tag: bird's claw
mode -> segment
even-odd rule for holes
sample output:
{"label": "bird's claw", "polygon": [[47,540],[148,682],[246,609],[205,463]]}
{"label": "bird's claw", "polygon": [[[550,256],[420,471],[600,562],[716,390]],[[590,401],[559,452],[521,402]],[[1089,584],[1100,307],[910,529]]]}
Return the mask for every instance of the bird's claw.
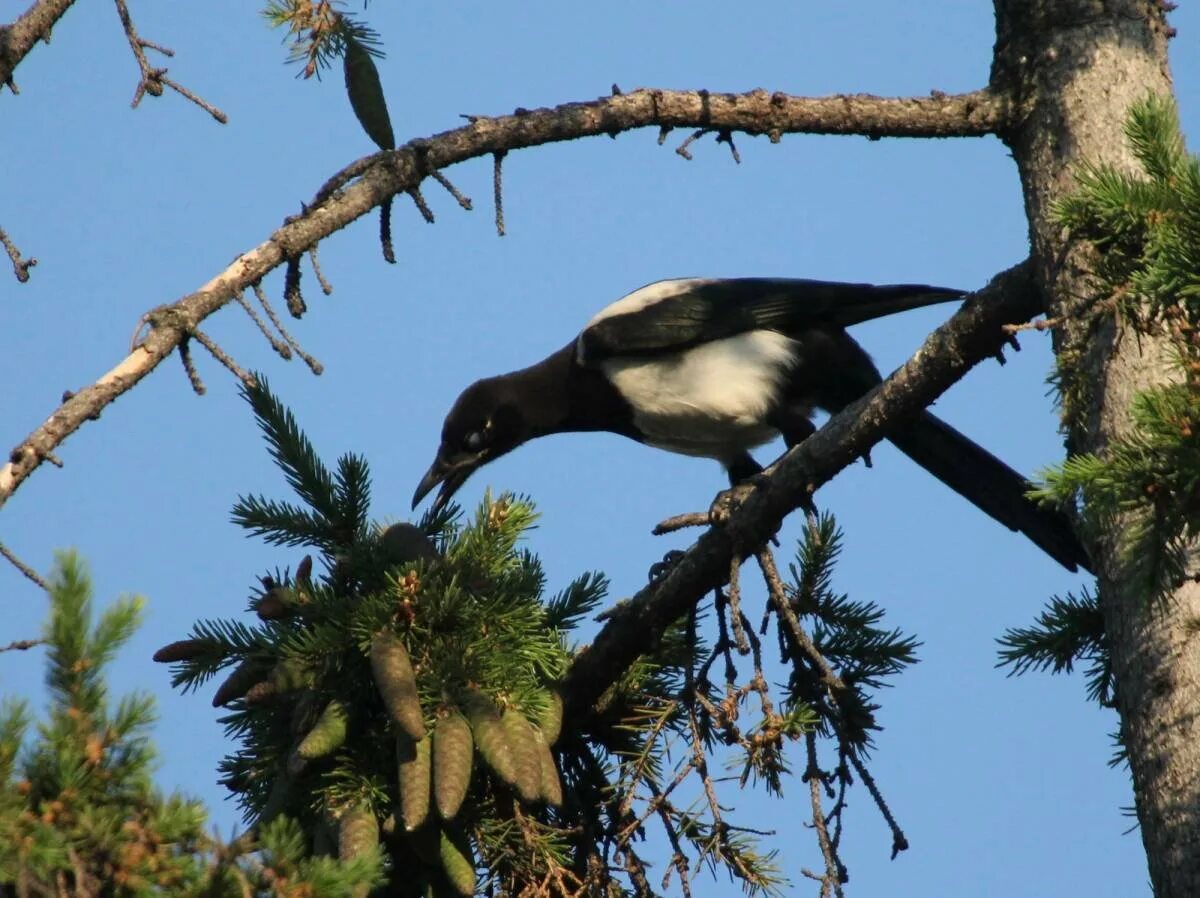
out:
{"label": "bird's claw", "polygon": [[722,524],[726,522],[734,511],[739,507],[754,490],[761,486],[765,486],[769,478],[764,474],[756,474],[729,488],[718,493],[709,508],[709,519],[712,524]]}
{"label": "bird's claw", "polygon": [[679,550],[670,550],[664,555],[662,560],[650,566],[648,573],[648,582],[653,584],[664,578],[670,571],[683,557],[685,553]]}

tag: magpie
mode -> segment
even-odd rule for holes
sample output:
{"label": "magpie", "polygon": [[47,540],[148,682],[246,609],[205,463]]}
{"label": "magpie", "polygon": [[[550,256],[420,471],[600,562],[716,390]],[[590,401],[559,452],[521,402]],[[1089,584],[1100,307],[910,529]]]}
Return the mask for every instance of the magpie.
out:
{"label": "magpie", "polygon": [[[834,414],[876,386],[882,378],[867,352],[845,331],[849,326],[898,312],[961,299],[966,291],[922,285],[874,285],[777,278],[691,279],[662,280],[640,288],[598,312],[571,343],[528,368],[474,382],[459,396],[444,421],[437,457],[414,491],[413,508],[438,484],[442,485],[433,507],[440,509],[476,469],[534,438],[562,432],[607,431],[673,452],[719,460],[735,485],[763,470],[748,451],[782,434],[789,449],[814,432],[811,416],[816,408]],[[931,413],[922,412],[891,430],[887,437],[905,454],[1003,525],[1022,533],[1071,571],[1090,563],[1064,516],[1025,498],[1030,484],[1016,471]]]}

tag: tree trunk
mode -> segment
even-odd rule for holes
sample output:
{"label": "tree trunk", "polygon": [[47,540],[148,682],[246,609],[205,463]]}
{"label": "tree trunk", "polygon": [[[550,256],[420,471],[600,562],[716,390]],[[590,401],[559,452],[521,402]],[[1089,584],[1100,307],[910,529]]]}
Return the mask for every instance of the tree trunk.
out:
{"label": "tree trunk", "polygon": [[[1074,189],[1073,171],[1084,162],[1105,163],[1131,171],[1136,165],[1122,133],[1130,105],[1151,93],[1168,95],[1172,88],[1165,50],[1170,32],[1159,0],[996,0],[997,36],[992,87],[1011,95],[1019,112],[1004,139],[1017,161],[1024,194],[1037,277],[1047,297],[1051,316],[1067,313],[1097,292],[1088,270],[1089,249],[1069,244],[1051,217],[1051,204]],[[1132,771],[1137,813],[1157,898],[1193,898],[1200,895],[1200,696],[1200,655],[1194,636],[1200,615],[1200,586],[1190,582],[1178,588],[1166,603],[1156,603],[1121,575],[1115,560],[1118,533],[1103,534],[1091,548],[1099,570],[1099,593],[1112,653],[1122,736]],[[1074,452],[1099,451],[1130,427],[1130,401],[1136,393],[1171,377],[1167,338],[1132,332],[1112,316],[1096,329],[1079,316],[1058,329],[1055,342],[1060,362],[1074,366],[1089,387],[1068,416],[1068,446]]]}

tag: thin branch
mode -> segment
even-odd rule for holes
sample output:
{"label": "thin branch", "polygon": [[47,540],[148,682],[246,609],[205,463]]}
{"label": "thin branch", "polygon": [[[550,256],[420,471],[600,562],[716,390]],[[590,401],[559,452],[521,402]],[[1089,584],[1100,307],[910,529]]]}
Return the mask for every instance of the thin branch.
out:
{"label": "thin branch", "polygon": [[840,863],[827,828],[821,793],[822,776],[817,763],[815,734],[811,732],[805,734],[808,767],[805,776],[809,782],[812,820],[812,825],[816,830],[825,865],[825,874],[820,877],[822,898],[831,895],[842,896],[840,869]]}
{"label": "thin branch", "polygon": [[892,833],[893,841],[891,858],[894,860],[898,853],[909,848],[909,843],[877,786],[873,777],[854,751],[846,751],[846,755],[859,777],[866,786],[876,805],[885,819]]}
{"label": "thin branch", "polygon": [[53,27],[75,0],[36,0],[23,14],[10,25],[0,27],[0,85],[7,85],[14,94],[18,92],[12,76],[15,69],[40,39],[48,41]]}
{"label": "thin branch", "polygon": [[15,277],[21,284],[29,281],[29,269],[39,264],[36,258],[23,259],[19,250],[4,230],[0,227],[0,243],[4,247],[12,262]]}
{"label": "thin branch", "polygon": [[11,651],[25,651],[45,643],[44,639],[27,639],[25,640],[16,640],[6,645],[0,647],[0,653]]}
{"label": "thin branch", "polygon": [[379,219],[381,252],[386,262],[394,265],[396,261],[391,229],[391,214],[393,201],[392,197],[388,197],[381,202]]}
{"label": "thin branch", "polygon": [[0,555],[10,562],[23,575],[45,591],[49,591],[49,586],[45,581],[37,572],[27,565],[17,556],[2,542],[0,542]]}
{"label": "thin branch", "polygon": [[713,523],[711,516],[707,513],[685,513],[668,518],[658,523],[652,530],[653,535],[662,535],[682,529],[698,526],[706,527]]}
{"label": "thin branch", "polygon": [[470,212],[473,208],[473,204],[470,198],[460,192],[454,184],[443,174],[439,171],[434,170],[431,175],[456,201],[465,210]]}
{"label": "thin branch", "polygon": [[236,298],[237,302],[247,313],[276,353],[286,361],[291,359],[293,354],[290,346],[284,341],[271,332],[266,322],[262,319],[243,294],[239,293]]}
{"label": "thin branch", "polygon": [[661,634],[709,592],[725,583],[735,547],[761,546],[776,532],[786,514],[810,501],[812,492],[854,461],[886,435],[890,427],[933,402],[972,367],[992,355],[1005,338],[1003,324],[1032,317],[1042,311],[1043,301],[1027,261],[997,276],[987,287],[970,297],[949,320],[930,335],[916,355],[871,392],[834,416],[819,430],[766,471],[761,484],[730,515],[724,526],[708,529],[664,577],[647,586],[613,612],[591,645],[578,654],[565,681],[563,692],[569,718],[585,717],[600,695],[638,657],[649,651]]}
{"label": "thin branch", "polygon": [[231,357],[212,339],[198,329],[194,329],[191,335],[198,342],[218,361],[223,365],[246,386],[252,389],[256,387],[256,381],[251,375],[235,363]]}
{"label": "thin branch", "polygon": [[[169,310],[125,359],[62,405],[12,450],[9,463],[0,468],[0,507],[52,451],[84,423],[129,390],[168,357],[193,328],[288,259],[303,252],[436,171],[470,159],[500,152],[651,126],[714,127],[755,134],[824,133],[905,136],[981,136],[999,131],[1007,122],[1007,101],[985,90],[963,95],[888,99],[861,95],[808,99],[758,91],[743,94],[720,94],[646,89],[627,94],[493,118],[475,118],[468,125],[407,144],[396,151],[376,154],[367,165],[361,159],[350,166],[361,175],[350,184],[343,173],[328,178],[326,184],[341,184],[272,233],[263,243],[245,252],[196,291],[163,308]],[[1029,302],[1000,305],[1009,313],[1001,324],[1017,320]],[[692,565],[668,591],[672,594],[697,574]],[[955,378],[951,376],[930,392],[929,401]],[[770,506],[783,513],[777,494]],[[728,557],[716,567],[727,569]]]}
{"label": "thin branch", "polygon": [[318,255],[318,246],[313,246],[308,250],[309,257],[315,276],[324,295],[328,296],[332,294],[333,288],[331,284],[324,275],[320,266]]}
{"label": "thin branch", "polygon": [[502,183],[502,162],[507,151],[498,151],[493,154],[493,191],[495,215],[495,226],[498,236],[504,237],[506,233],[503,206]]}
{"label": "thin branch", "polygon": [[260,282],[255,282],[251,287],[271,322],[293,351],[303,359],[314,375],[321,375],[324,369],[322,364],[303,349],[298,342],[283,325],[266,296]]}
{"label": "thin branch", "polygon": [[166,47],[140,37],[132,20],[125,0],[114,0],[125,34],[141,71],[141,78],[135,92],[131,105],[134,109],[139,105],[144,95],[161,96],[165,87],[169,87],[210,114],[215,120],[222,124],[227,123],[228,118],[222,111],[172,80],[166,77],[167,68],[156,68],[151,65],[145,53],[145,49],[151,49],[171,58],[175,53]]}
{"label": "thin branch", "polygon": [[205,395],[207,391],[202,379],[197,371],[190,349],[191,345],[188,339],[179,344],[179,356],[189,382],[194,392],[199,396]]}
{"label": "thin branch", "polygon": [[434,214],[425,199],[419,187],[412,187],[407,192],[425,221],[429,224],[434,224],[436,219]]}

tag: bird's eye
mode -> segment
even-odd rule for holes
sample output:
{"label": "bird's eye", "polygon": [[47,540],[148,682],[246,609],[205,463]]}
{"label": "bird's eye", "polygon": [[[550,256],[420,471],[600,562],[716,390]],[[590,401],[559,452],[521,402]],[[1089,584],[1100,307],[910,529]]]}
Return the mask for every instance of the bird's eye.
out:
{"label": "bird's eye", "polygon": [[479,452],[484,446],[485,442],[485,438],[482,431],[475,431],[467,434],[463,441],[464,448],[472,452]]}

